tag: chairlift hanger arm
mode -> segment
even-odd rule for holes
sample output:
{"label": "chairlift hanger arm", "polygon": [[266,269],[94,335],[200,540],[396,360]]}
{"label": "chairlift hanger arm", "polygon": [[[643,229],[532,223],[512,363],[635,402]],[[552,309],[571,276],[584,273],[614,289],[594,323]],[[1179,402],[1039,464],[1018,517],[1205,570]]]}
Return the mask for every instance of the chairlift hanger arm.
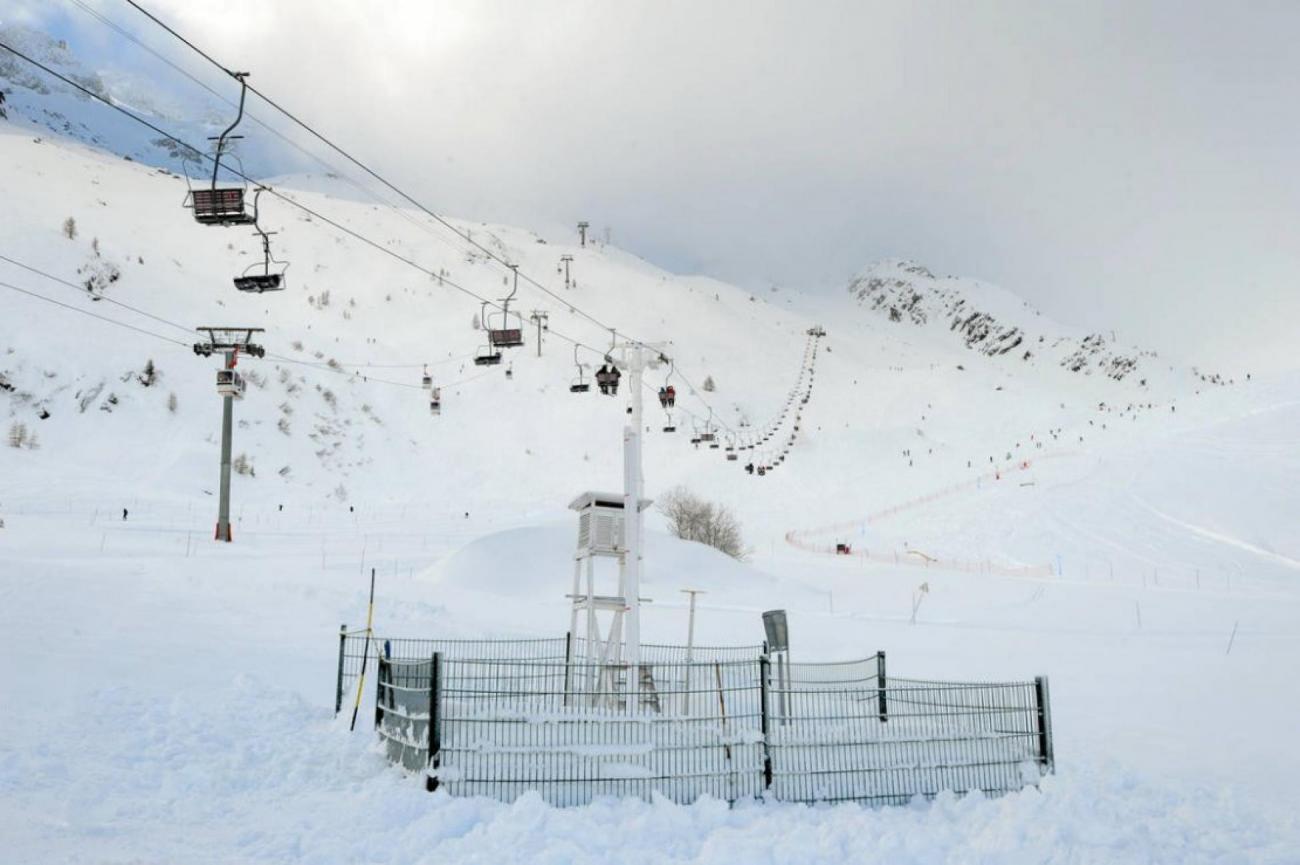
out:
{"label": "chairlift hanger arm", "polygon": [[211,188],[214,192],[217,188],[221,157],[225,148],[225,144],[231,133],[239,124],[242,120],[244,115],[248,87],[246,79],[250,73],[244,72],[229,72],[234,78],[240,82],[241,88],[237,115],[233,122],[218,136],[215,151]]}

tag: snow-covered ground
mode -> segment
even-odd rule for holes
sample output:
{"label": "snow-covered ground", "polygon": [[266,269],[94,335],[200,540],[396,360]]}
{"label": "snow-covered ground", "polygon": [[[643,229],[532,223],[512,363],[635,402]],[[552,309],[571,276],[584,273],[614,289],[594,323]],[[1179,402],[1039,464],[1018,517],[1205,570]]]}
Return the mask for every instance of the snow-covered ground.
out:
{"label": "snow-covered ground", "polygon": [[[0,674],[0,860],[18,862],[935,862],[1300,862],[1296,675],[1300,673],[1299,376],[1225,373],[1223,385],[1173,360],[1103,346],[1079,372],[1060,364],[1072,351],[988,354],[941,318],[945,294],[921,323],[845,295],[833,307],[797,443],[780,469],[761,479],[687,442],[690,417],[665,436],[653,411],[645,465],[650,496],[681,483],[736,510],[753,551],[747,566],[667,537],[653,517],[643,628],[647,640],[679,642],[685,634],[684,588],[703,588],[699,640],[755,643],[761,609],[789,608],[794,648],[804,659],[858,656],[883,648],[896,675],[1008,679],[1050,674],[1058,772],[1037,789],[991,801],[977,795],[893,808],[607,802],[579,810],[445,798],[387,766],[369,734],[332,718],[338,625],[364,621],[368,569],[378,570],[376,629],[395,636],[559,635],[566,626],[573,523],[564,505],[583,488],[618,488],[623,400],[569,393],[574,351],[554,337],[513,353],[514,377],[473,367],[475,303],[431,279],[281,207],[267,209],[280,249],[293,263],[284,294],[241,297],[229,285],[256,249],[251,233],[198,227],[180,207],[183,180],[0,121],[6,218],[0,221],[0,254],[76,282],[117,269],[106,296],[183,326],[234,323],[266,327],[267,359],[240,361],[258,380],[237,408],[235,452],[248,454],[257,474],[235,477],[235,544],[212,543],[219,415],[212,360],[0,287],[0,416],[38,433],[39,448],[0,448],[0,623],[8,649]],[[710,401],[721,420],[760,427],[779,416],[804,354],[807,319],[779,293],[762,298],[708,279],[673,276],[622,252],[514,228],[458,223],[563,294],[559,255],[574,255],[572,302],[644,339],[665,339],[692,383],[716,379]],[[444,231],[343,196],[329,177],[283,179],[288,194],[478,292],[503,297],[502,271]],[[0,261],[0,281],[189,343],[194,337]],[[1045,341],[1080,338],[975,281],[943,280],[973,308]],[[522,288],[522,309],[547,308],[553,328],[597,345],[608,336],[548,297]],[[870,560],[809,554],[784,542],[790,530],[875,553]],[[425,362],[444,389],[442,416],[430,417],[422,391],[372,380],[415,384]],[[680,403],[702,420],[708,411],[679,379]],[[1115,353],[1138,363],[1121,381],[1108,375]],[[1052,576],[992,576],[1042,564]],[[912,598],[923,581],[929,590],[912,625]],[[139,374],[151,358],[160,376],[146,387]],[[969,567],[926,567],[919,553]],[[79,224],[75,241],[60,233],[68,216]],[[902,280],[898,262],[874,271]]]}

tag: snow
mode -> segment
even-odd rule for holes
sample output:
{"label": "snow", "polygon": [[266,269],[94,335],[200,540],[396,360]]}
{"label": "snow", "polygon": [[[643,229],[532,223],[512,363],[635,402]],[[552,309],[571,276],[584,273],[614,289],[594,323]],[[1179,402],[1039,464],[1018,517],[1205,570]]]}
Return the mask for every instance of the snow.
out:
{"label": "snow", "polygon": [[[701,588],[698,643],[757,643],[762,609],[786,607],[798,658],[854,658],[885,649],[893,675],[955,679],[1051,678],[1058,773],[1034,789],[992,800],[978,794],[892,808],[610,802],[553,810],[531,794],[510,805],[434,794],[385,763],[362,708],[357,733],[332,716],[338,625],[364,623],[368,569],[377,569],[376,629],[385,636],[462,637],[563,634],[576,526],[565,506],[579,490],[618,486],[623,400],[569,395],[574,353],[555,338],[512,354],[515,378],[462,366],[482,335],[468,331],[475,303],[280,207],[269,213],[293,268],[282,296],[238,297],[228,283],[257,250],[252,235],[194,226],[180,206],[184,182],[122,159],[0,122],[8,219],[0,220],[0,253],[77,281],[77,269],[107,260],[123,272],[107,295],[185,325],[239,321],[267,328],[267,351],[318,365],[240,361],[263,380],[236,409],[235,453],[248,453],[258,473],[235,478],[235,544],[212,543],[218,411],[211,361],[0,288],[0,415],[39,432],[39,450],[0,448],[0,618],[7,658],[0,670],[0,822],[6,862],[374,862],[1298,862],[1295,678],[1300,669],[1297,515],[1300,511],[1300,374],[1217,386],[1169,360],[1147,386],[971,352],[946,328],[910,328],[843,298],[828,328],[798,443],[779,470],[760,481],[685,439],[651,434],[645,456],[651,498],[680,482],[736,510],[753,551],[748,565],[670,538],[652,516],[642,630],[648,642],[684,641],[687,588]],[[692,380],[716,379],[713,405],[729,423],[775,417],[797,372],[810,319],[715,281],[671,275],[625,253],[509,227],[457,222],[545,276],[563,253],[575,255],[573,302],[645,339],[667,338]],[[347,198],[328,177],[281,179],[294,195],[491,297],[501,294],[500,269],[467,260],[463,244]],[[183,340],[191,337],[0,262],[0,279]],[[787,531],[856,525],[816,536],[879,552],[884,562],[806,553],[784,543]],[[1018,576],[891,561],[909,548],[952,561],[1049,565],[1052,573]],[[445,388],[442,417],[430,418],[422,391],[365,382],[362,375],[413,382],[426,361]],[[524,307],[547,306],[555,328],[600,345],[602,333],[533,291]],[[970,483],[1009,454],[1033,462],[1026,475]],[[162,378],[147,388],[137,374],[151,357]],[[912,597],[921,581],[930,589],[912,626]],[[355,377],[325,368],[329,357],[357,368]],[[60,235],[66,217],[77,218],[78,240]],[[1071,333],[1035,315],[1043,333]]]}

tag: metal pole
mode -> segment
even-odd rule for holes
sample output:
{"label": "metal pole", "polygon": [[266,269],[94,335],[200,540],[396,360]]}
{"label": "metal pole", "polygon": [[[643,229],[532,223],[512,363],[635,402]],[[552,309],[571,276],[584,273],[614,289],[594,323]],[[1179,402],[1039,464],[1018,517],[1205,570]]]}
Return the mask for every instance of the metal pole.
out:
{"label": "metal pole", "polygon": [[[226,394],[223,398],[223,410],[218,520],[216,530],[216,540],[228,542],[232,540],[230,521],[230,493],[233,416],[233,397]],[[225,352],[225,369],[229,370],[234,368],[234,352]]]}
{"label": "metal pole", "polygon": [[771,732],[769,722],[771,712],[769,695],[770,663],[766,650],[759,660],[760,674],[760,719],[764,760],[764,792],[771,789],[773,777],[773,770],[771,756]]}
{"label": "metal pole", "polygon": [[886,656],[884,651],[878,651],[877,656],[877,696],[879,720],[883,723],[888,721],[886,663]]}
{"label": "metal pole", "polygon": [[638,349],[627,351],[630,395],[633,401],[629,424],[624,431],[624,499],[626,558],[625,578],[627,597],[626,661],[629,679],[629,708],[632,713],[639,711],[640,672],[639,665],[640,636],[639,627],[639,585],[642,554],[642,517],[640,508],[643,486],[641,451],[642,402],[642,352]]}
{"label": "metal pole", "polygon": [[696,603],[696,597],[704,590],[684,589],[680,591],[689,594],[688,632],[685,657],[686,665],[682,711],[682,715],[689,715],[689,706],[691,687],[692,669]]}
{"label": "metal pole", "polygon": [[426,770],[426,791],[435,792],[441,781],[437,776],[440,765],[440,732],[441,720],[440,716],[441,688],[441,653],[436,652],[432,654],[430,680],[427,754],[428,760]]}
{"label": "metal pole", "polygon": [[344,659],[347,637],[347,629],[346,624],[341,624],[339,634],[339,646],[338,665],[336,689],[336,701],[335,716],[337,716],[341,710],[343,694]]}

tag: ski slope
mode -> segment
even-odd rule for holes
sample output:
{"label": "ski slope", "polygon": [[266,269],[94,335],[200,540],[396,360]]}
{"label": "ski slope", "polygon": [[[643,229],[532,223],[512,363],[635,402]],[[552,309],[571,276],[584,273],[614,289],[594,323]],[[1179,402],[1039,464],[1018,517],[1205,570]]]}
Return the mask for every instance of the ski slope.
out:
{"label": "ski slope", "polygon": [[[747,565],[666,536],[653,516],[642,630],[646,640],[681,642],[686,628],[683,588],[705,588],[696,630],[701,643],[755,642],[762,609],[789,608],[795,652],[807,660],[886,650],[897,674],[975,679],[1051,675],[1058,772],[1038,789],[996,800],[971,795],[896,809],[614,802],[571,811],[432,796],[385,764],[368,733],[332,719],[337,626],[362,624],[368,569],[378,570],[376,629],[396,636],[556,635],[565,629],[574,524],[564,506],[581,489],[619,487],[625,399],[569,394],[574,350],[554,335],[512,352],[513,377],[474,366],[476,301],[284,205],[265,208],[290,275],[283,294],[240,297],[229,284],[258,249],[251,232],[198,227],[181,207],[182,178],[0,121],[8,218],[0,222],[0,254],[76,283],[112,265],[121,275],[104,294],[182,327],[140,316],[0,260],[0,281],[181,341],[177,346],[0,287],[0,414],[39,433],[39,448],[0,448],[0,620],[11,649],[0,676],[0,813],[7,861],[389,862],[502,860],[692,862],[882,861],[1293,862],[1300,858],[1294,697],[1285,685],[1300,668],[1296,533],[1300,377],[1293,373],[1213,385],[1185,364],[1144,356],[1123,380],[971,349],[946,323],[895,321],[847,295],[815,321],[779,294],[765,298],[706,278],[672,275],[617,249],[505,226],[455,221],[584,311],[647,340],[663,340],[692,384],[712,376],[715,418],[760,427],[781,413],[814,323],[828,327],[797,443],[780,469],[761,479],[688,442],[692,418],[680,413],[677,436],[662,435],[653,407],[645,460],[649,496],[681,483],[736,510],[753,553]],[[273,181],[290,197],[487,297],[504,297],[503,270],[417,215],[366,204],[320,174]],[[235,447],[257,471],[234,479],[235,544],[212,543],[219,415],[212,361],[193,356],[184,327],[227,323],[266,327],[267,358],[239,362],[254,382],[236,409]],[[604,348],[609,336],[547,295],[521,287],[521,309],[546,308],[552,329]],[[1027,330],[1014,302],[975,281],[944,280],[970,304]],[[879,554],[870,560],[806,552],[785,542],[792,529]],[[417,380],[425,363],[443,389],[443,414],[432,418]],[[709,409],[678,380],[679,404],[702,424]],[[989,569],[927,567],[908,550]],[[1040,333],[1078,340],[1070,330],[1027,312]],[[566,291],[555,264],[569,253],[577,286]],[[993,574],[1026,565],[1048,565],[1050,576]],[[1028,461],[1031,467],[987,481],[989,468]],[[151,358],[159,378],[146,387],[139,374]],[[913,596],[928,585],[912,625]]]}

